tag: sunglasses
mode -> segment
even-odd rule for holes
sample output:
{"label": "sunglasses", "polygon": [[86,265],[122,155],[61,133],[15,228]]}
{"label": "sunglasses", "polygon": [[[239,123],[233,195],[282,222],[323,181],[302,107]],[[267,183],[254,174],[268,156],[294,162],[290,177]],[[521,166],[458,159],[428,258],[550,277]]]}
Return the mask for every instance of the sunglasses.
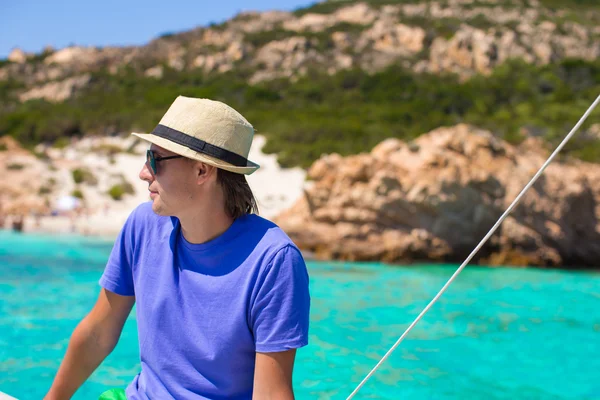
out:
{"label": "sunglasses", "polygon": [[147,150],[146,156],[146,160],[155,175],[158,173],[157,166],[157,162],[165,160],[180,158],[184,158],[183,156],[179,155],[163,157],[156,156],[155,152],[151,150]]}

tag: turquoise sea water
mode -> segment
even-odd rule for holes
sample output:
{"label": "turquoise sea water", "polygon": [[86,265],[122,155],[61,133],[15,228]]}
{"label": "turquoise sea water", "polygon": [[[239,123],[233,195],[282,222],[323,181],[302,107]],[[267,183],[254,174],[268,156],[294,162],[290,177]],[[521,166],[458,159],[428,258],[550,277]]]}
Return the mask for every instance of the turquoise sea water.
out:
{"label": "turquoise sea water", "polygon": [[[406,399],[600,399],[600,273],[506,268],[491,269],[469,266],[355,398]],[[97,283],[113,243],[77,237],[26,236],[0,231],[0,390],[21,399],[41,399],[49,387],[65,351],[71,331],[94,304],[99,288]],[[345,399],[452,274],[456,266],[424,266],[394,267],[372,264],[310,263],[312,305],[310,345],[298,352],[294,381],[297,399]],[[75,399],[96,399],[100,393],[110,387],[125,387],[139,369],[136,324],[133,314],[127,322],[117,348],[77,393]]]}

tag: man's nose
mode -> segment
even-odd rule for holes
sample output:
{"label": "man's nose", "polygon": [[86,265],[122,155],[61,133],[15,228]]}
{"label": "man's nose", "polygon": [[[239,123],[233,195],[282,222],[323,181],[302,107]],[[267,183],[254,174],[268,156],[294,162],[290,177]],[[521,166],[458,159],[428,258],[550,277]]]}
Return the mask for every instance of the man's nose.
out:
{"label": "man's nose", "polygon": [[150,182],[154,179],[152,172],[151,172],[147,161],[143,166],[139,174],[139,178],[143,181]]}

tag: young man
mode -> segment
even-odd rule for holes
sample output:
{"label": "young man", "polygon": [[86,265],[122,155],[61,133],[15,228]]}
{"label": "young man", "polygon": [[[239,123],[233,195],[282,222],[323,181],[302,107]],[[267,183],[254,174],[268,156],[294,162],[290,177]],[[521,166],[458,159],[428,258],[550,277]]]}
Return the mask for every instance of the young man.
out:
{"label": "young man", "polygon": [[220,102],[179,96],[151,134],[133,134],[152,143],[139,178],[147,182],[152,202],[140,205],[129,217],[116,241],[100,283],[102,287],[97,303],[74,331],[65,356],[46,399],[69,399],[81,385],[115,347],[126,319],[135,301],[140,347],[141,371],[126,389],[127,399],[293,399],[292,374],[296,349],[308,344],[309,304],[308,274],[303,258],[295,245],[276,225],[254,214],[256,202],[244,176],[260,167],[247,159],[254,132],[252,125],[234,109]]}

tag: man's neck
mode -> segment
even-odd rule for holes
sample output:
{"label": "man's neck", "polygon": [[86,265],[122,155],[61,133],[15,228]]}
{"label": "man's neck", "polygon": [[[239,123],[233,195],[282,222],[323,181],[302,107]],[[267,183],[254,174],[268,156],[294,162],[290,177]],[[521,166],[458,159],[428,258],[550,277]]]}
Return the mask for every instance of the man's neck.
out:
{"label": "man's neck", "polygon": [[180,218],[181,227],[184,238],[190,243],[195,244],[202,244],[216,238],[224,233],[233,224],[233,219],[226,214],[224,210],[220,211],[221,212],[213,210],[213,212],[205,212],[196,215]]}

